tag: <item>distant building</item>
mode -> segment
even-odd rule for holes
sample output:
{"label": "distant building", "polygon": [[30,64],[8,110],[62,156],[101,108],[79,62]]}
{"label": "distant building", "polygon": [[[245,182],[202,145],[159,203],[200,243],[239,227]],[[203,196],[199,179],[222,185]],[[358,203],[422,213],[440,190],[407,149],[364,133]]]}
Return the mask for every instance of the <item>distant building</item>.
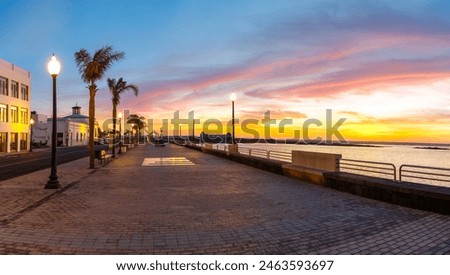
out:
{"label": "distant building", "polygon": [[30,106],[31,90],[30,86],[31,80],[31,73],[0,58],[0,153],[8,153],[29,150],[30,142],[30,126],[29,122],[30,114]]}
{"label": "distant building", "polygon": [[48,118],[47,116],[42,114],[38,114],[34,111],[31,112],[31,117],[34,121],[34,124],[30,127],[32,127],[32,137],[31,142],[34,144],[40,144],[44,145],[48,143],[49,137],[48,127],[49,127],[47,122]]}
{"label": "distant building", "polygon": [[[72,109],[72,114],[61,118],[57,118],[57,146],[77,146],[88,145],[89,135],[89,117],[81,114],[81,106],[74,106]],[[45,116],[33,113],[33,118],[36,122],[33,126],[33,142],[38,143],[45,144],[49,146],[51,145],[52,124],[53,119],[49,118],[44,121]]]}

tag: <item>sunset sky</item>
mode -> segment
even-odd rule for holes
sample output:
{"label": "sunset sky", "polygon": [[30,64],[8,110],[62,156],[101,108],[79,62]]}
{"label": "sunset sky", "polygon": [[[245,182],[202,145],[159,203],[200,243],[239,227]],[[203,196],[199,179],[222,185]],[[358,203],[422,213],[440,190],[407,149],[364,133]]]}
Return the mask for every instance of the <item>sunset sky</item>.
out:
{"label": "sunset sky", "polygon": [[[73,54],[84,47],[92,53],[106,44],[126,53],[126,59],[118,62],[107,72],[107,77],[122,78],[140,87],[140,94],[137,98],[131,93],[124,95],[119,107],[152,119],[159,125],[162,118],[171,119],[178,109],[181,117],[187,118],[191,110],[202,123],[211,117],[224,122],[231,118],[231,105],[229,96],[233,90],[237,93],[236,117],[242,119],[263,119],[266,111],[270,110],[273,119],[294,119],[284,134],[273,128],[273,136],[291,138],[293,130],[301,130],[305,119],[317,119],[325,123],[326,109],[333,109],[333,124],[341,118],[347,118],[339,130],[347,140],[433,142],[450,143],[450,1],[347,1],[318,0],[314,1],[242,1],[154,1],[142,0],[118,1],[114,0],[88,1],[41,0],[19,1],[2,0],[0,31],[1,36],[0,57],[32,72],[32,109],[50,116],[51,96],[51,79],[46,70],[46,65],[53,51],[62,63],[62,70],[58,79],[58,115],[70,114],[71,107],[78,103],[85,115],[88,110],[88,90],[78,74]],[[111,101],[105,78],[98,83],[96,118],[101,122],[111,115]],[[311,138],[323,134],[324,127],[313,126],[310,131]],[[237,136],[245,136],[238,127]],[[196,132],[201,132],[201,125],[197,125]],[[260,130],[260,125],[252,127]]]}

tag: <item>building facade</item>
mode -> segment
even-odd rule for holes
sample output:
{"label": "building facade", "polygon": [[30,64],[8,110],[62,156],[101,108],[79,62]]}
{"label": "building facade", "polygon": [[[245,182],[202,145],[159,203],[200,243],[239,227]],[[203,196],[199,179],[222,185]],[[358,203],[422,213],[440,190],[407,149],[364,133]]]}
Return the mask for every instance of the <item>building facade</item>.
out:
{"label": "building facade", "polygon": [[[72,114],[61,118],[57,118],[57,146],[81,146],[88,145],[89,131],[89,117],[81,114],[81,107],[75,105],[72,109]],[[53,118],[48,118],[43,115],[33,113],[32,115],[35,122],[33,126],[33,143],[38,143],[50,146],[51,145],[52,123]]]}
{"label": "building facade", "polygon": [[0,154],[23,151],[30,150],[30,121],[31,73],[0,58]]}

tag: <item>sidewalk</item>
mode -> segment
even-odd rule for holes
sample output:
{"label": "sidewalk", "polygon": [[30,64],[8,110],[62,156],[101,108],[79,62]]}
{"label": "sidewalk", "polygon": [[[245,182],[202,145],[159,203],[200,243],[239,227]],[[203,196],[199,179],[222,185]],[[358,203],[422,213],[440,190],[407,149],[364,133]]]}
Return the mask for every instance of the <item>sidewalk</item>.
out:
{"label": "sidewalk", "polygon": [[28,211],[48,199],[56,193],[58,193],[83,179],[97,170],[88,169],[88,158],[83,158],[71,162],[60,165],[57,168],[57,173],[62,188],[59,190],[44,189],[45,184],[47,183],[50,172],[50,168],[31,173],[18,177],[4,181],[0,181],[0,199],[1,203],[0,212],[0,224],[8,223],[11,219],[15,219],[23,212]]}
{"label": "sidewalk", "polygon": [[[65,190],[57,192],[43,189],[50,171],[45,170],[0,183],[2,205],[0,209],[0,254],[450,254],[450,216],[416,210],[359,197],[337,191],[324,188],[260,170],[196,151],[172,145],[160,148],[148,145],[137,147],[95,171],[86,168],[88,163],[87,158],[58,166],[58,174]],[[186,157],[185,161],[173,157]]]}

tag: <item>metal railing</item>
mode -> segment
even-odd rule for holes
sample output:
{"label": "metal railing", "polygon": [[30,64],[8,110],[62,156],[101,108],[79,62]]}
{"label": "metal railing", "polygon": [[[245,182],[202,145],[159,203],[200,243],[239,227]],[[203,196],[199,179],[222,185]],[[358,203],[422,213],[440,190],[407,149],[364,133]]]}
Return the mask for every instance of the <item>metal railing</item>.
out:
{"label": "metal railing", "polygon": [[263,158],[278,160],[287,162],[291,162],[291,156],[292,156],[290,152],[286,152],[269,150],[253,148],[243,147],[239,147],[239,153],[244,154],[251,156]]}
{"label": "metal railing", "polygon": [[391,163],[376,162],[348,159],[341,159],[339,169],[340,172],[347,172],[378,177],[382,176],[380,177],[391,179],[395,182],[397,179],[397,172],[395,165]]}
{"label": "metal railing", "polygon": [[[341,159],[339,163],[339,171],[366,176],[371,176],[381,178],[386,178],[397,182],[397,176],[398,174],[398,182],[403,182],[407,179],[411,179],[413,182],[437,185],[447,184],[444,186],[449,186],[450,180],[450,168],[409,165],[401,165],[397,173],[397,169],[395,165],[391,163],[367,161],[351,159]],[[239,153],[255,157],[278,160],[287,162],[291,162],[292,156],[291,152],[276,151],[247,147],[239,147]],[[215,144],[212,149],[227,151],[228,147],[227,145]],[[197,146],[205,146],[200,144]]]}
{"label": "metal railing", "polygon": [[263,158],[268,158],[269,154],[269,151],[264,149],[262,149],[250,148],[248,151],[248,155],[251,156]]}
{"label": "metal railing", "polygon": [[273,159],[278,160],[285,161],[290,163],[292,160],[292,154],[291,152],[273,151],[269,151],[269,159]]}
{"label": "metal railing", "polygon": [[413,165],[401,165],[399,169],[399,181],[406,181],[403,179],[407,178],[411,179],[418,180],[418,182],[424,182],[430,184],[435,184],[436,182],[445,183],[450,183],[450,168],[436,167],[423,166]]}
{"label": "metal railing", "polygon": [[263,158],[268,158],[269,152],[268,150],[262,149],[253,148],[243,147],[239,147],[238,149],[240,154],[245,154],[249,156],[251,156]]}

